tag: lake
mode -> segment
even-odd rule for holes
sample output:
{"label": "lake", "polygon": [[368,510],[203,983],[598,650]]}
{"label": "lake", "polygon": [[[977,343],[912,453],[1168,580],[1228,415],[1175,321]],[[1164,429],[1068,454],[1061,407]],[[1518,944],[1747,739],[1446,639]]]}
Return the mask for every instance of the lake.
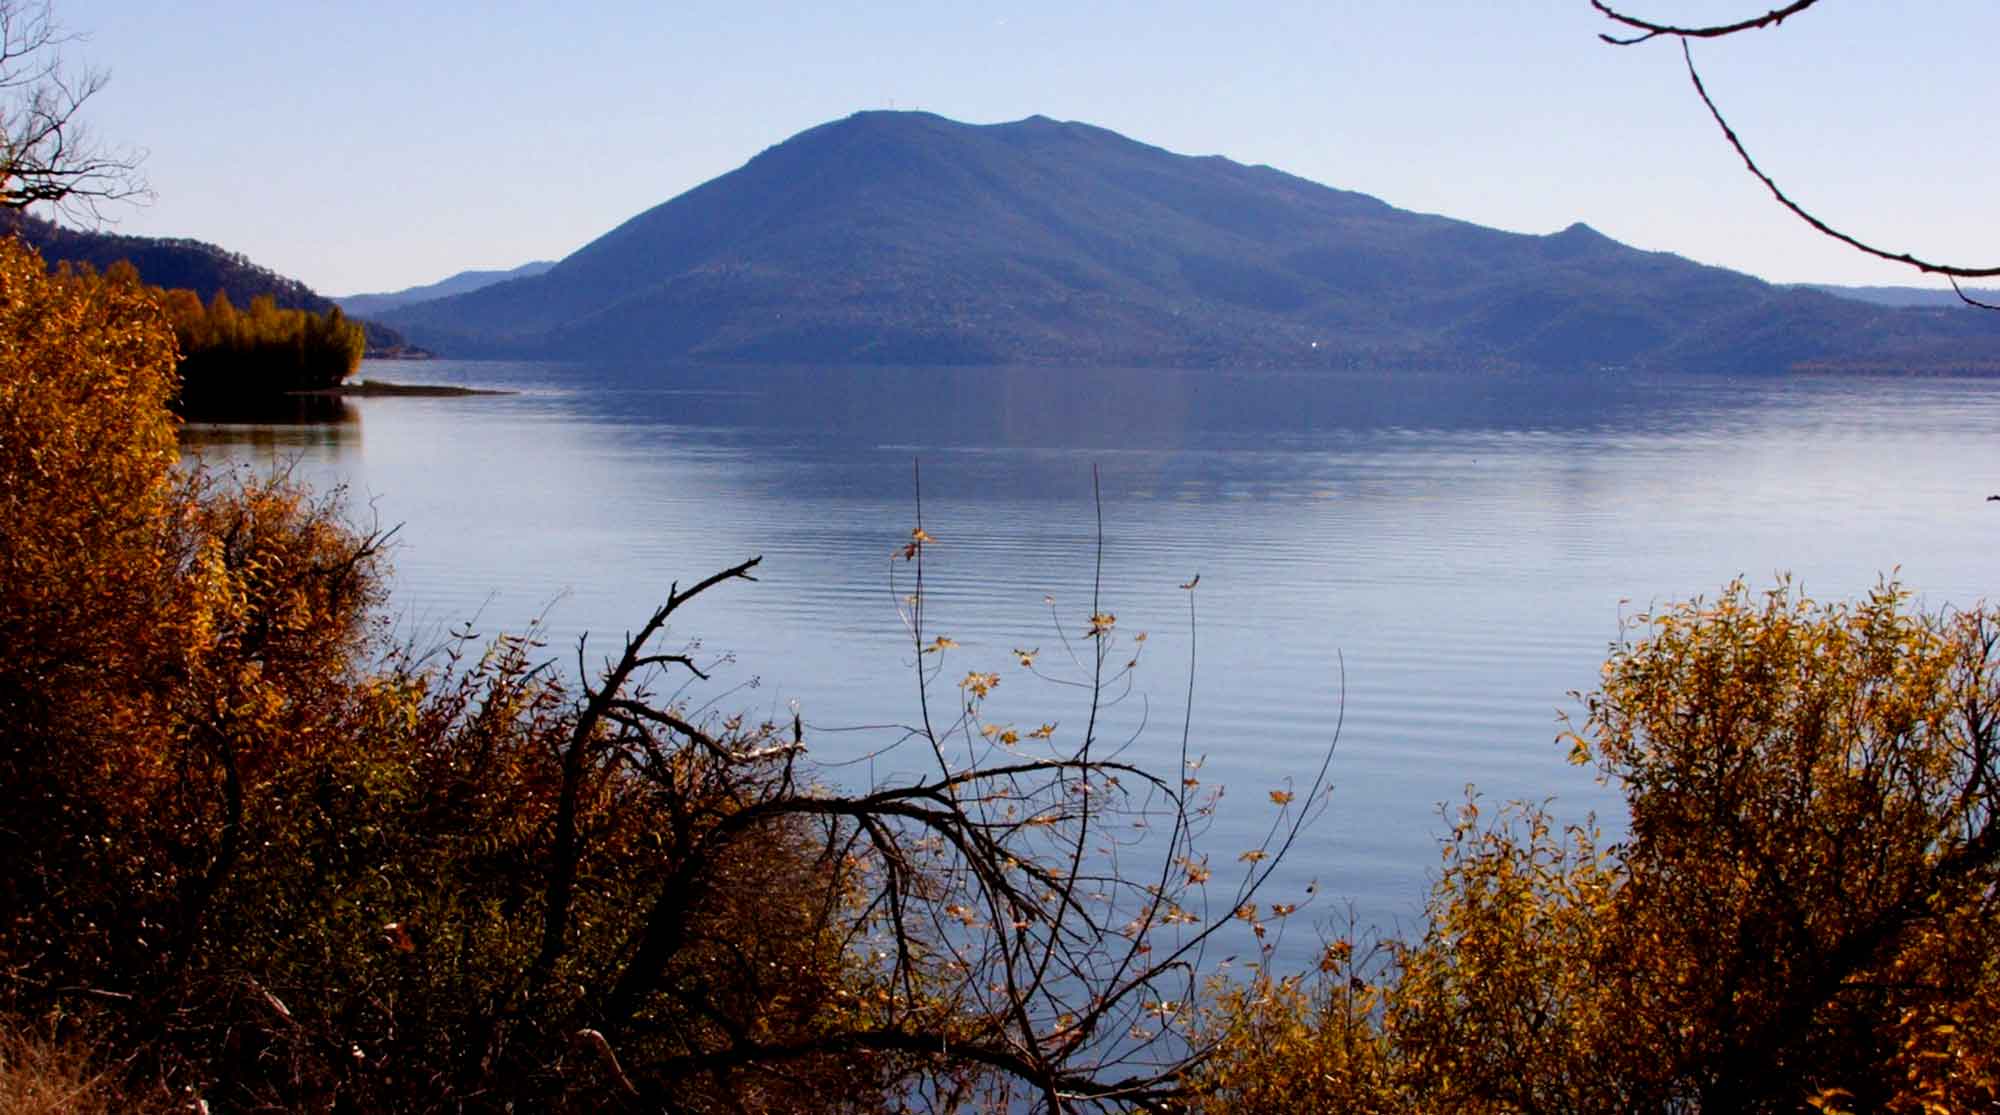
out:
{"label": "lake", "polygon": [[1316,879],[1315,917],[1409,929],[1438,863],[1439,808],[1474,783],[1489,800],[1552,797],[1565,818],[1600,810],[1615,831],[1619,803],[1553,744],[1570,691],[1590,687],[1623,619],[1653,603],[1712,593],[1738,574],[1765,586],[1784,570],[1818,598],[1853,596],[1893,569],[1928,605],[1973,604],[1990,591],[2000,550],[1999,382],[1924,379],[1309,375],[979,369],[684,371],[441,361],[365,365],[364,378],[513,388],[507,397],[358,399],[327,408],[323,423],[191,426],[187,448],[212,462],[283,463],[317,486],[345,484],[356,520],[398,526],[393,601],[401,634],[426,646],[468,619],[482,635],[541,626],[549,654],[572,666],[582,633],[596,662],[680,584],[761,553],[760,584],[727,586],[686,610],[673,635],[727,661],[699,697],[713,708],[788,719],[797,700],[813,754],[853,783],[915,768],[918,756],[880,750],[917,713],[912,647],[897,610],[910,567],[893,560],[919,513],[913,474],[920,467],[930,630],[957,640],[934,691],[949,705],[965,670],[997,670],[1003,679],[983,712],[995,723],[1081,725],[1075,691],[1036,680],[1012,662],[1014,647],[1062,662],[1058,621],[1074,643],[1089,616],[1096,545],[1093,470],[1101,487],[1103,602],[1124,641],[1147,632],[1134,685],[1109,722],[1130,757],[1172,770],[1193,667],[1191,736],[1206,780],[1229,788],[1206,844],[1222,881],[1273,818],[1267,791],[1309,778],[1339,725],[1332,808],[1295,851],[1267,900],[1290,900]]}

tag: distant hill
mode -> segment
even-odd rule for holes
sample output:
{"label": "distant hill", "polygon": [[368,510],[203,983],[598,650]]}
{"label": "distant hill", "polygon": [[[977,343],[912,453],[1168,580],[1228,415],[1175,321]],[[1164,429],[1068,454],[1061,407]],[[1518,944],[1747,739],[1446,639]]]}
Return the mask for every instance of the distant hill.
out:
{"label": "distant hill", "polygon": [[437,282],[392,292],[337,296],[333,299],[350,315],[360,316],[377,315],[402,306],[468,292],[514,278],[530,277],[544,273],[555,265],[555,261],[534,261],[509,270],[472,270],[462,271]]}
{"label": "distant hill", "polygon": [[1039,118],[973,127],[923,113],[866,112],[809,130],[765,151],[743,166],[634,217],[541,274],[391,311],[386,317],[424,346],[455,354],[701,362],[1328,367],[1541,368],[1583,370],[1641,367],[1760,373],[1858,359],[1870,367],[2000,361],[2000,316],[1883,309],[1624,246],[1579,223],[1549,236],[1515,234],[1415,212],[1260,166],[1173,154],[1100,128]]}
{"label": "distant hill", "polygon": [[[132,262],[144,282],[165,288],[191,290],[205,300],[221,291],[238,307],[247,307],[254,297],[270,295],[278,307],[324,313],[336,304],[297,279],[289,278],[216,245],[192,239],[139,237],[65,227],[13,210],[0,210],[0,236],[17,234],[51,263],[85,263],[100,271],[123,259]],[[372,321],[363,321],[371,354],[400,354],[409,348],[401,332]]]}
{"label": "distant hill", "polygon": [[[1967,305],[1957,294],[1948,289],[1894,286],[1845,286],[1829,284],[1797,284],[1803,288],[1876,305],[1902,308],[1913,307],[1977,309]],[[1983,302],[2000,304],[2000,289],[1965,287],[1966,294]]]}

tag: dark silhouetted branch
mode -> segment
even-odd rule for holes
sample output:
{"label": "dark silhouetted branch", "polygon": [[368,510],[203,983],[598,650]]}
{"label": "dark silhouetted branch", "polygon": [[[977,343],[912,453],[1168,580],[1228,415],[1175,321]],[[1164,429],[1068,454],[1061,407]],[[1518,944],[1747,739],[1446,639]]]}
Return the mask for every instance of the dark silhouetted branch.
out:
{"label": "dark silhouetted branch", "polygon": [[1609,19],[1640,32],[1636,35],[1624,37],[1600,33],[1601,40],[1616,45],[1632,45],[1662,36],[1683,38],[1717,38],[1742,32],[1776,26],[1785,19],[1814,6],[1819,0],[1800,0],[1756,17],[1729,24],[1684,27],[1653,22],[1617,11],[1601,0],[1592,0],[1592,6]]}
{"label": "dark silhouetted branch", "polygon": [[21,209],[48,202],[69,214],[99,219],[98,202],[147,199],[151,192],[138,170],[139,154],[103,147],[86,130],[79,115],[84,104],[104,87],[108,77],[100,71],[65,69],[59,55],[61,46],[72,38],[55,21],[48,3],[0,0],[0,208]]}
{"label": "dark silhouetted branch", "polygon": [[1696,92],[1732,147],[1748,169],[1767,189],[1778,202],[1819,232],[1871,256],[1907,265],[1922,271],[1955,279],[2000,277],[2000,267],[1975,268],[1933,262],[1908,253],[1896,252],[1875,246],[1833,227],[1795,201],[1758,165],[1708,92],[1692,59],[1691,51],[1684,41],[1683,50],[1688,72]]}
{"label": "dark silhouetted branch", "polygon": [[1800,0],[1757,17],[1733,23],[1686,27],[1652,22],[1616,10],[1601,0],[1591,0],[1592,7],[1609,19],[1641,32],[1634,36],[1599,35],[1606,42],[1623,47],[1659,37],[1680,38],[1687,70],[1695,91],[1733,149],[1749,171],[1782,206],[1822,234],[1867,255],[1946,278],[1961,301],[1976,308],[2000,311],[2000,306],[1969,296],[1959,283],[1961,279],[2000,278],[2000,267],[1974,267],[1937,262],[1908,253],[1876,246],[1830,224],[1798,203],[1758,164],[1706,88],[1692,57],[1688,40],[1718,38],[1777,25],[1789,17],[1815,5],[1819,0]]}

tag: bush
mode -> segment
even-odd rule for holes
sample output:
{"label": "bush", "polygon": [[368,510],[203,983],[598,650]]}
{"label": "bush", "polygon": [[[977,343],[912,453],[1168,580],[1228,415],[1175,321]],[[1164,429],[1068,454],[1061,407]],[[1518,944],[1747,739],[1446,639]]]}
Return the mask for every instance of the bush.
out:
{"label": "bush", "polygon": [[[1565,736],[1574,761],[1594,764],[1630,803],[1629,837],[1608,847],[1591,828],[1556,829],[1543,807],[1515,804],[1489,823],[1469,800],[1449,835],[1423,938],[1391,947],[1391,962],[1368,982],[1384,1006],[1369,1022],[1390,1066],[1358,1093],[1366,1103],[1462,1111],[1960,1111],[2000,1106],[2000,748],[2000,628],[1987,612],[1915,613],[1899,586],[1885,585],[1855,605],[1817,605],[1784,585],[1759,597],[1737,583],[1712,602],[1694,601],[1636,620],[1642,637],[1615,647],[1578,730]],[[1214,1104],[1226,1108],[1316,1061],[1271,1056],[1261,1031],[1323,1032],[1336,985],[1322,984],[1308,997],[1235,992],[1254,1025],[1227,1015],[1214,1025],[1222,1043],[1206,1084]]]}

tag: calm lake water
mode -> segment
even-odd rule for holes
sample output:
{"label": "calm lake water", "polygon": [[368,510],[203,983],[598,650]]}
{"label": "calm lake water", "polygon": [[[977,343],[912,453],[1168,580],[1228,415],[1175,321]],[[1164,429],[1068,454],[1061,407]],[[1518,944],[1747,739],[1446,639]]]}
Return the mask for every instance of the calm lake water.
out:
{"label": "calm lake water", "polygon": [[366,365],[364,378],[510,387],[509,397],[361,399],[336,407],[331,424],[192,427],[187,447],[212,462],[285,463],[317,485],[346,484],[354,516],[399,526],[393,601],[404,632],[424,643],[470,618],[483,634],[543,625],[551,654],[570,664],[583,631],[596,662],[668,591],[758,553],[761,583],[729,586],[686,610],[674,636],[731,659],[702,694],[716,708],[784,718],[798,701],[814,753],[855,783],[917,766],[916,755],[872,755],[894,732],[834,730],[915,719],[914,657],[896,606],[908,569],[890,558],[916,520],[912,462],[920,463],[931,629],[956,639],[938,693],[971,668],[1001,673],[989,721],[1082,724],[1074,692],[1034,681],[1007,652],[1037,646],[1050,664],[1088,616],[1094,555],[1093,468],[1102,479],[1103,599],[1124,638],[1148,632],[1134,688],[1112,718],[1132,757],[1172,769],[1190,670],[1189,580],[1197,573],[1192,739],[1206,779],[1230,788],[1207,844],[1222,878],[1273,819],[1267,791],[1308,777],[1340,727],[1331,810],[1293,853],[1277,901],[1318,880],[1317,915],[1408,928],[1437,864],[1438,809],[1473,783],[1490,799],[1554,797],[1565,817],[1601,810],[1614,830],[1618,803],[1552,743],[1571,690],[1589,688],[1623,617],[1652,603],[1712,592],[1739,574],[1762,586],[1786,570],[1815,597],[1853,596],[1892,569],[1930,605],[1972,604],[1993,591],[2000,547],[2000,383],[1957,380],[1278,376],[1107,371],[879,370],[695,373],[444,361]]}

